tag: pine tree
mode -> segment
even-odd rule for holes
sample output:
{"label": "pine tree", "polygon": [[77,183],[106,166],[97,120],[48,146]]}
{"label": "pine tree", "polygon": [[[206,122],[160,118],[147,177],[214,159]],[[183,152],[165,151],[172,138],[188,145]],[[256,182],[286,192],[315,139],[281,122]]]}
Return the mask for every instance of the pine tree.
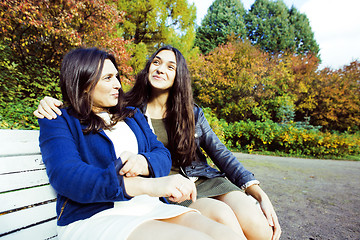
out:
{"label": "pine tree", "polygon": [[243,18],[245,10],[240,0],[215,0],[208,10],[201,24],[197,29],[195,41],[195,46],[198,46],[202,53],[206,54],[221,44],[226,43],[231,35],[241,38],[246,38],[246,33],[245,24]]}
{"label": "pine tree", "polygon": [[266,51],[271,52],[278,52],[286,50],[294,49],[295,45],[294,39],[295,39],[294,31],[289,21],[289,15],[287,6],[281,1],[260,0],[256,0],[248,13],[245,18],[246,25],[248,32],[248,36],[252,43],[258,45]]}
{"label": "pine tree", "polygon": [[310,23],[308,19],[305,14],[300,13],[294,6],[292,6],[289,12],[289,16],[290,24],[294,27],[295,43],[295,51],[298,53],[306,54],[310,52],[316,55],[318,55],[319,51],[320,51],[319,46],[315,40],[314,38],[314,34],[311,29]]}
{"label": "pine tree", "polygon": [[302,54],[312,53],[318,55],[319,51],[319,47],[314,38],[314,35],[311,29],[308,19],[305,14],[301,14],[293,5],[290,11],[282,0],[273,1],[269,0],[256,0],[245,17],[245,21],[247,30],[247,34],[252,43],[259,46],[266,51],[272,53],[277,53],[285,51],[291,51]]}

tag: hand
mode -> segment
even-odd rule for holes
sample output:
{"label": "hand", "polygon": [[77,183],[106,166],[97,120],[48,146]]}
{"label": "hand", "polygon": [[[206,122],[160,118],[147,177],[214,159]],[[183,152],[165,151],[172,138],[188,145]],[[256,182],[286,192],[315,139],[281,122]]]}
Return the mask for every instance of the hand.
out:
{"label": "hand", "polygon": [[123,164],[122,168],[120,170],[119,174],[128,177],[134,177],[140,175],[144,176],[148,176],[149,174],[149,170],[147,161],[144,156],[126,151],[119,155],[121,159]]}
{"label": "hand", "polygon": [[252,196],[259,202],[261,209],[263,212],[269,224],[273,229],[273,233],[272,240],[279,240],[281,234],[281,230],[279,222],[276,214],[272,204],[266,193],[259,187],[260,186],[256,184],[251,186],[246,189],[246,193],[250,194]]}
{"label": "hand", "polygon": [[186,178],[179,174],[175,174],[177,175],[172,175],[164,177],[159,178],[155,178],[156,182],[154,186],[154,195],[159,196],[168,197],[170,201],[175,202],[182,202],[186,200],[191,200],[195,203],[197,195],[195,184],[190,180]]}
{"label": "hand", "polygon": [[124,183],[127,194],[131,196],[136,196],[144,194],[154,197],[169,197],[170,200],[174,202],[182,202],[186,200],[192,200],[194,203],[196,200],[196,187],[194,183],[190,180],[184,177],[179,174],[156,178],[134,177],[124,177]]}
{"label": "hand", "polygon": [[61,112],[59,108],[60,107],[64,104],[62,102],[54,98],[45,96],[45,98],[41,100],[39,104],[38,109],[33,112],[33,113],[36,117],[41,118],[41,119],[45,117],[50,120],[53,119],[54,119],[58,116],[55,114],[61,115]]}
{"label": "hand", "polygon": [[279,222],[277,216],[273,207],[269,199],[270,198],[265,198],[260,202],[259,203],[261,208],[269,224],[269,225],[273,227],[273,235],[272,240],[277,240],[279,239],[281,234],[281,230]]}

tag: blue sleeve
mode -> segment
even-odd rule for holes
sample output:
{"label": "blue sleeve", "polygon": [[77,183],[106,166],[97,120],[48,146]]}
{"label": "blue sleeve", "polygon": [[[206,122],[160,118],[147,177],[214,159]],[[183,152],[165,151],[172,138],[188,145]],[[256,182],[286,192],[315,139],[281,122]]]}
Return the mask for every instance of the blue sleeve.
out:
{"label": "blue sleeve", "polygon": [[171,168],[172,164],[171,155],[169,151],[161,142],[157,140],[157,136],[154,134],[145,118],[146,117],[137,110],[134,117],[138,123],[146,137],[148,144],[149,149],[144,149],[138,153],[142,155],[147,159],[149,167],[150,175],[152,177],[161,177],[169,175]]}
{"label": "blue sleeve", "polygon": [[[74,201],[82,203],[109,202],[124,200],[130,198],[126,193],[124,189],[123,179],[115,172],[115,164],[119,164],[119,160],[109,159],[105,164],[98,159],[102,151],[106,151],[105,147],[92,154],[95,151],[88,148],[95,148],[95,146],[90,146],[85,140],[88,136],[84,136],[81,130],[81,126],[77,119],[71,118],[63,112],[63,116],[58,116],[55,120],[39,119],[40,131],[40,148],[50,182],[58,194],[69,198]],[[94,137],[93,142],[96,143],[96,139],[106,140],[100,136]],[[97,148],[100,148],[100,143]]]}
{"label": "blue sleeve", "polygon": [[202,134],[201,138],[200,145],[208,155],[217,167],[226,175],[229,180],[239,187],[251,180],[255,180],[254,174],[245,169],[245,168],[225,145],[224,145],[213,131],[210,126],[204,115],[203,111],[199,107],[199,112],[197,124],[201,129]]}

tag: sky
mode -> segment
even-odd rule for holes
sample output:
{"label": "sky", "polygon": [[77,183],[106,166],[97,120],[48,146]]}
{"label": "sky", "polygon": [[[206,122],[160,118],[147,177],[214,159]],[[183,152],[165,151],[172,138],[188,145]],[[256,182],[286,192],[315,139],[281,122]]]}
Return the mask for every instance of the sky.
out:
{"label": "sky", "polygon": [[[320,47],[320,56],[322,60],[320,68],[328,67],[336,70],[343,67],[345,65],[349,65],[352,61],[356,60],[360,61],[360,14],[358,13],[360,9],[360,0],[283,0],[289,9],[293,4],[301,13],[305,13],[310,22],[311,27],[316,41]],[[207,12],[207,10],[214,0],[188,0],[189,3],[195,3],[197,10],[197,24],[200,25],[202,19]],[[240,0],[247,11],[256,0]]]}

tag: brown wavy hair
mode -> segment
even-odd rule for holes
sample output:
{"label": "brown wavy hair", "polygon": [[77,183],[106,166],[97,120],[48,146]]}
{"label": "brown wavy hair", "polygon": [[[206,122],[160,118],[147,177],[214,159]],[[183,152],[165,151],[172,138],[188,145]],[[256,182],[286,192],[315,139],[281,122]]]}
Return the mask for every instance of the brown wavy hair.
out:
{"label": "brown wavy hair", "polygon": [[[91,94],[99,80],[100,79],[105,60],[109,59],[114,65],[118,69],[114,56],[104,51],[94,48],[79,48],[71,51],[65,55],[61,65],[60,78],[60,87],[65,105],[68,109],[69,113],[79,119],[82,124],[86,124],[88,126],[82,131],[86,134],[92,132],[96,132],[102,129],[109,129],[119,121],[132,116],[133,112],[125,107],[124,93],[122,89],[119,89],[119,100],[117,105],[106,109],[110,113],[112,114],[111,123],[107,124],[103,119],[94,113],[92,109],[93,105],[93,99],[91,98]],[[117,77],[121,85],[121,83],[119,76],[117,76]]]}
{"label": "brown wavy hair", "polygon": [[136,76],[136,81],[133,88],[126,94],[126,101],[129,106],[140,107],[149,101],[152,87],[149,81],[149,69],[153,60],[158,53],[164,50],[169,50],[175,53],[177,63],[175,80],[173,85],[170,90],[168,99],[166,103],[166,111],[165,120],[168,136],[168,144],[167,148],[170,150],[172,157],[173,165],[178,166],[186,166],[190,165],[192,161],[196,159],[195,129],[194,106],[191,83],[190,73],[187,66],[186,61],[180,51],[171,46],[164,46],[157,50],[149,59],[146,64],[144,69]]}

